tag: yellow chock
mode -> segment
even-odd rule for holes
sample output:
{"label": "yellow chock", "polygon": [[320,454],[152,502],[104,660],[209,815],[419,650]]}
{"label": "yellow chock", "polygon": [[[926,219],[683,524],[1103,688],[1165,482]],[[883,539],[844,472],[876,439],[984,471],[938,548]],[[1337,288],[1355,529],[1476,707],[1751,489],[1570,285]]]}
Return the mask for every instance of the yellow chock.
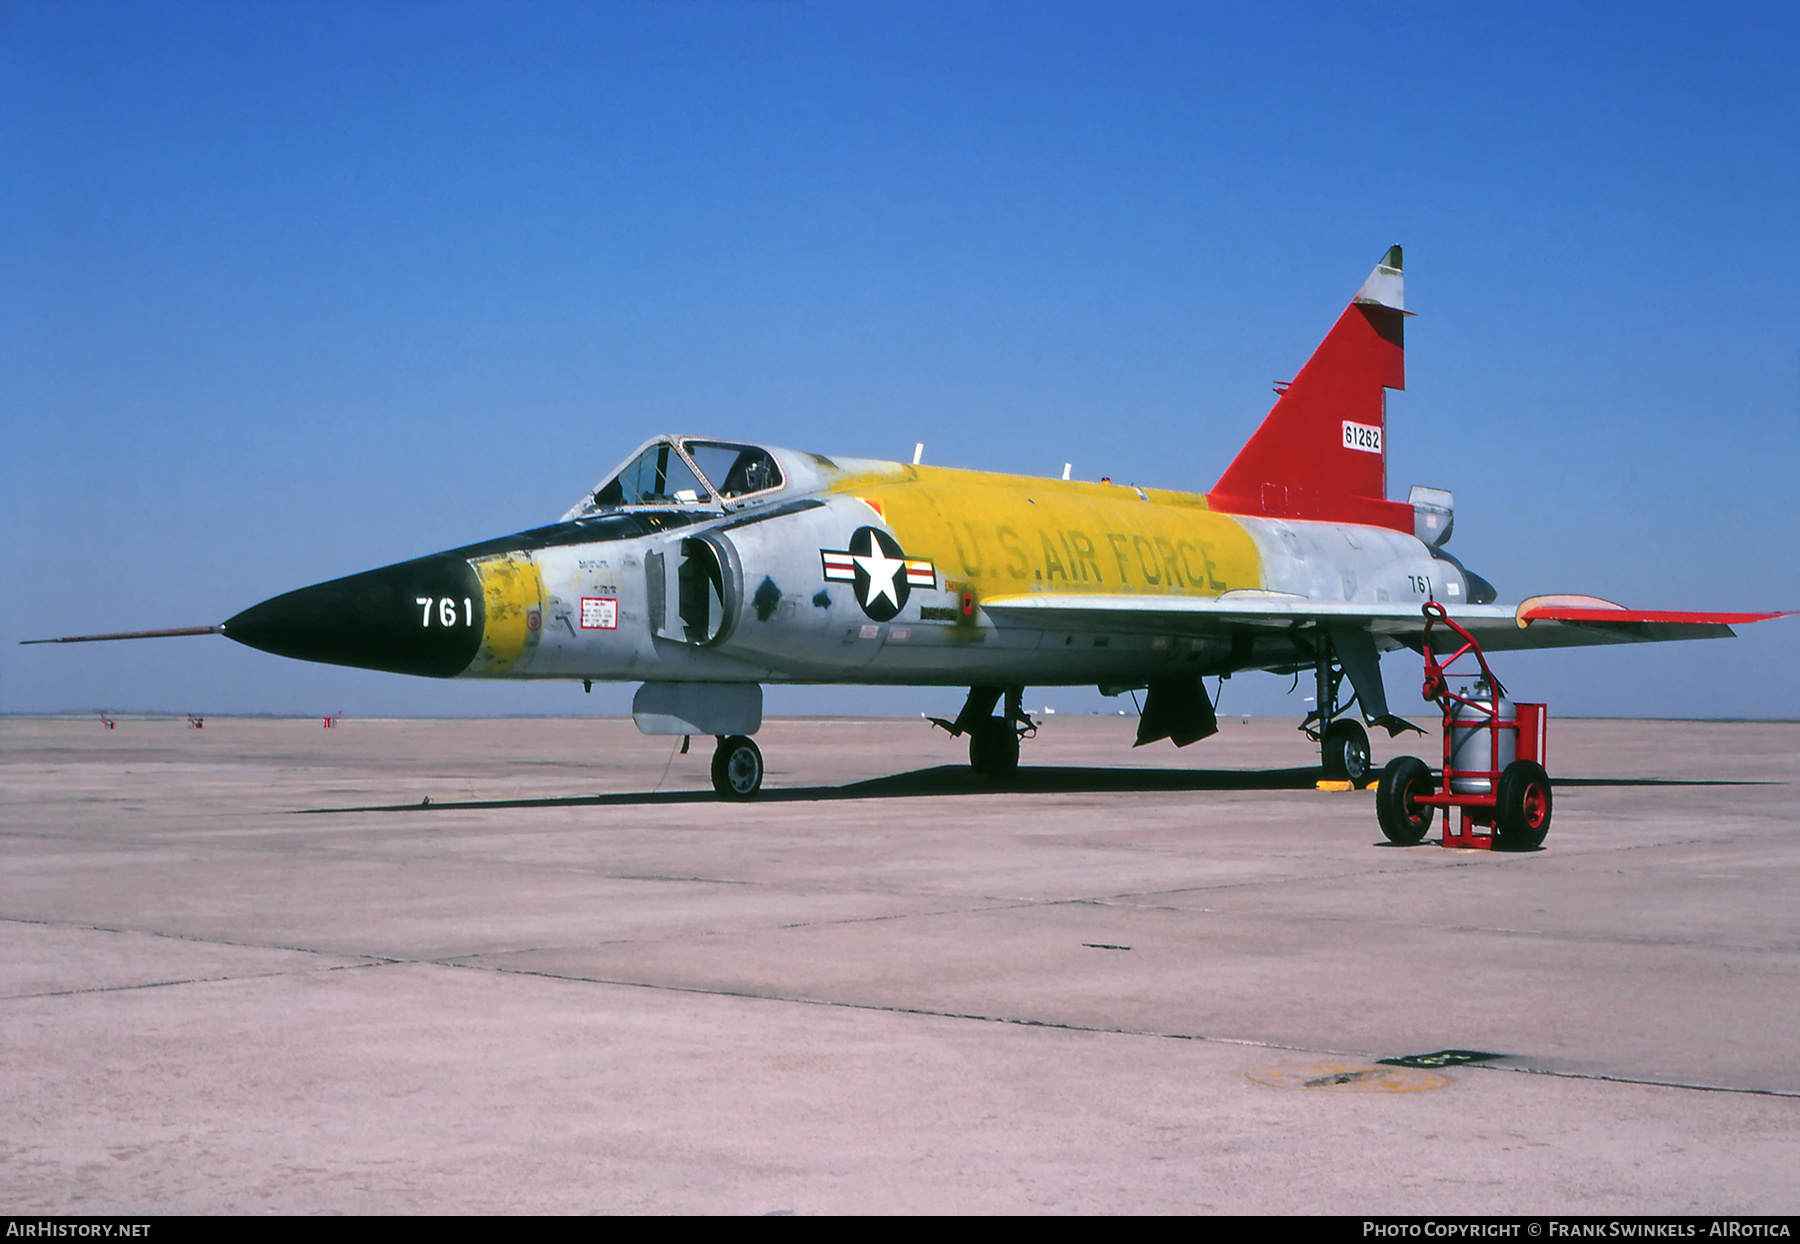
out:
{"label": "yellow chock", "polygon": [[1347,780],[1322,780],[1316,782],[1316,789],[1320,791],[1350,791],[1355,789],[1353,781]]}

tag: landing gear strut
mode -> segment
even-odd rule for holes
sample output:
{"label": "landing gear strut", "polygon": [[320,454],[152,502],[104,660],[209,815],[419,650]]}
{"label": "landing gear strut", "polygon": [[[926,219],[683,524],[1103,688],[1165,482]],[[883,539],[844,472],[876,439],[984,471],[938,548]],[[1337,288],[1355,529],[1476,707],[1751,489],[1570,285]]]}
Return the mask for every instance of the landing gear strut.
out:
{"label": "landing gear strut", "polygon": [[1339,717],[1357,702],[1354,690],[1349,703],[1339,705],[1337,697],[1345,679],[1343,669],[1335,662],[1330,642],[1322,639],[1315,657],[1315,707],[1302,724],[1301,730],[1320,745],[1323,774],[1327,779],[1348,780],[1360,787],[1367,781],[1372,765],[1369,736],[1362,724],[1353,718]]}

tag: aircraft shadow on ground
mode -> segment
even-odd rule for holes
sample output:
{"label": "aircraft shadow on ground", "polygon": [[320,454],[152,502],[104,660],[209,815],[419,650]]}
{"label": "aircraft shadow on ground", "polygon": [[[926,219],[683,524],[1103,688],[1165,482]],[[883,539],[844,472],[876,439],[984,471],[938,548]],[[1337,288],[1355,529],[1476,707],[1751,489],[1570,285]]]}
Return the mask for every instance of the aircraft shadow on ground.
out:
{"label": "aircraft shadow on ground", "polygon": [[[1015,779],[1004,785],[978,780],[964,764],[939,766],[839,785],[763,789],[753,801],[760,804],[1003,794],[1053,794],[1311,790],[1321,774],[1317,767],[1264,770],[1187,770],[1046,766],[1021,766]],[[419,803],[294,810],[306,814],[472,810],[704,804],[721,802],[712,790],[680,790],[496,800],[429,800]],[[1639,778],[1552,778],[1555,785],[1565,787],[1607,787],[1620,786],[1693,787],[1779,784],[1770,782]]]}

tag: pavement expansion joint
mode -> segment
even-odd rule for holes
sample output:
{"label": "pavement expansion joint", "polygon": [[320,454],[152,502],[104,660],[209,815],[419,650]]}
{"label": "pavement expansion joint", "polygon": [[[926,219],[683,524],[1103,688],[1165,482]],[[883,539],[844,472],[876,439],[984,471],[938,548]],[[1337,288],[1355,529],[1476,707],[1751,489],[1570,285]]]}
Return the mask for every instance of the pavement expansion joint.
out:
{"label": "pavement expansion joint", "polygon": [[269,971],[255,973],[206,976],[56,990],[0,996],[0,1003],[24,1000],[157,989],[185,985],[208,984],[276,978],[294,975],[288,971]]}
{"label": "pavement expansion joint", "polygon": [[1601,1073],[1586,1073],[1519,1066],[1521,1067],[1492,1067],[1484,1069],[1564,1079],[1623,1084],[1706,1093],[1728,1094],[1800,1100],[1800,1090],[1764,1089],[1609,1075]]}
{"label": "pavement expansion joint", "polygon": [[145,928],[100,925],[85,922],[50,920],[13,916],[0,916],[0,923],[13,923],[32,926],[124,935],[133,935],[238,949],[271,950],[313,955],[337,955],[348,958],[367,957],[354,952],[341,952],[300,945],[227,939],[190,933],[174,932]]}
{"label": "pavement expansion joint", "polygon": [[[1324,873],[1267,876],[1189,886],[1118,892],[1101,898],[1050,900],[1045,902],[1086,902],[1121,904],[1129,900],[1276,886],[1287,887],[1317,883],[1335,883],[1392,876],[1410,877],[1417,874],[1417,868],[1378,867],[1380,868],[1339,870]],[[1470,851],[1468,859],[1441,858],[1441,848],[1435,858],[1445,870],[1484,865],[1493,853],[1488,851]],[[1514,853],[1506,857],[1510,859],[1531,858],[1527,855]]]}
{"label": "pavement expansion joint", "polygon": [[[1369,1059],[1374,1065],[1415,1065],[1403,1058],[1379,1059],[1362,1052],[1310,1047],[1263,1040],[1121,1027],[933,1008],[850,1001],[753,990],[663,983],[457,961],[431,960],[441,966],[616,987],[799,1005],[1086,1033],[1268,1049],[1332,1057]],[[1518,1066],[1495,1066],[1488,1062],[1471,1060],[1455,1063],[1470,1070],[1529,1074],[1551,1078],[1624,1084],[1667,1089],[1800,1100],[1800,1091],[1735,1087]],[[1494,1054],[1486,1057],[1493,1060],[1520,1056]]]}
{"label": "pavement expansion joint", "polygon": [[738,878],[726,878],[698,876],[663,875],[657,874],[602,873],[602,875],[614,880],[649,882],[687,883],[717,885],[757,886],[764,883],[753,880]]}

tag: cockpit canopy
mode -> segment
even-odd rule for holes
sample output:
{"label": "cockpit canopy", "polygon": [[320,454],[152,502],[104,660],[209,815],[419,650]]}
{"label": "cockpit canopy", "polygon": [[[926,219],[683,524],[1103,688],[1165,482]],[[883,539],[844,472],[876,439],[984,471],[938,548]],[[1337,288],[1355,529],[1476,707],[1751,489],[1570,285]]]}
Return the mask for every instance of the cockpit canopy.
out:
{"label": "cockpit canopy", "polygon": [[756,446],[706,441],[686,440],[681,446],[707,479],[713,482],[717,493],[723,500],[733,501],[778,488],[784,483],[779,466],[768,451]]}
{"label": "cockpit canopy", "polygon": [[758,446],[710,440],[661,437],[649,443],[597,487],[567,517],[640,507],[723,509],[780,489],[785,482],[778,462],[768,450]]}

